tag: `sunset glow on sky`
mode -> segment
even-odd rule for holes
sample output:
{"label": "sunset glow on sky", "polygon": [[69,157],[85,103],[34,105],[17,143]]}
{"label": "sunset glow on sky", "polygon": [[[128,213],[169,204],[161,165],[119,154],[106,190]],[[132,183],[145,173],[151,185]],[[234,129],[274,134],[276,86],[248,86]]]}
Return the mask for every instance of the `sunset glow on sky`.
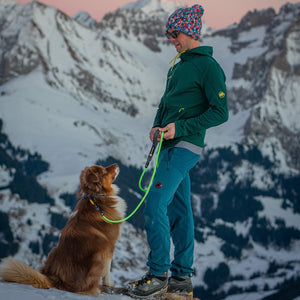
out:
{"label": "sunset glow on sky", "polygon": [[[241,18],[249,11],[253,11],[255,9],[260,10],[265,8],[272,7],[277,11],[283,5],[288,2],[293,3],[299,2],[299,0],[292,0],[288,1],[284,0],[226,0],[228,1],[220,0],[176,0],[172,1],[190,5],[197,3],[201,4],[205,10],[203,18],[204,22],[215,29],[223,28],[235,22],[239,22]],[[74,16],[79,11],[87,11],[91,16],[99,22],[105,14],[113,11],[129,2],[136,2],[133,0],[40,0],[38,1],[48,5],[53,6],[61,10],[70,16]],[[26,3],[31,2],[31,0],[14,0],[19,3]]]}

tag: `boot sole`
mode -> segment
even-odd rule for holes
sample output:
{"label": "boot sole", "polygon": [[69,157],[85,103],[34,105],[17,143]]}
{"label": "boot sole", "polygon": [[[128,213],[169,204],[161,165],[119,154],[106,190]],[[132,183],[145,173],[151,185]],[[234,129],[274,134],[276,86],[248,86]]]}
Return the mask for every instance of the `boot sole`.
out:
{"label": "boot sole", "polygon": [[147,296],[143,295],[136,295],[132,293],[129,291],[128,290],[128,295],[133,298],[142,299],[161,299],[156,297],[158,297],[163,294],[166,294],[167,292],[167,286],[163,288],[162,289]]}

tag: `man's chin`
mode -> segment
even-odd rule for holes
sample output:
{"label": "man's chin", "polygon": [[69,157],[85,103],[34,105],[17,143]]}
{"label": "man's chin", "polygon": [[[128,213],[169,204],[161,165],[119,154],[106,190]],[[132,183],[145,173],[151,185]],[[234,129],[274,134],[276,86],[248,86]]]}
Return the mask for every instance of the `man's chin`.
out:
{"label": "man's chin", "polygon": [[179,46],[175,46],[176,50],[178,53],[182,52],[181,49],[181,47]]}

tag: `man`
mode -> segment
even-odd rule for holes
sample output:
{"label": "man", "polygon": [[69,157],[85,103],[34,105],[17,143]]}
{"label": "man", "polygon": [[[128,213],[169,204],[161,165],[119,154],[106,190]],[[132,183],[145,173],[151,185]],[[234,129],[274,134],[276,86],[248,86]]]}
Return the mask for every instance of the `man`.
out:
{"label": "man", "polygon": [[[204,146],[204,137],[207,128],[221,124],[228,119],[227,97],[224,72],[212,56],[212,48],[207,46],[200,46],[199,38],[202,25],[201,19],[204,9],[199,5],[195,5],[189,8],[181,8],[175,11],[169,18],[166,25],[166,35],[179,54],[181,61],[175,65],[175,60],[167,75],[166,89],[160,103],[150,134],[151,141],[156,130],[165,133],[156,174],[146,202],[144,211],[145,225],[150,250],[148,261],[149,272],[140,280],[133,283],[129,290],[130,295],[134,297],[143,298],[165,291],[191,295],[193,290],[191,281],[194,245],[194,227],[190,196],[190,184],[189,171],[199,160],[202,147]],[[174,260],[170,263],[170,238],[172,238],[174,246]],[[172,276],[168,279],[168,269]]]}

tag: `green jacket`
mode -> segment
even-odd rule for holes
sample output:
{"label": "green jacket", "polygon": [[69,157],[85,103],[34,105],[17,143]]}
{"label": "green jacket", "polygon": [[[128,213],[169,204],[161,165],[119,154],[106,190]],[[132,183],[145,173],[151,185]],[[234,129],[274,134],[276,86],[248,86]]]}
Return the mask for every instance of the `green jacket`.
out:
{"label": "green jacket", "polygon": [[176,130],[174,139],[164,141],[162,147],[163,149],[174,146],[180,141],[186,141],[204,148],[204,140],[206,129],[220,124],[228,120],[228,109],[226,87],[225,82],[226,78],[222,69],[212,56],[213,48],[206,46],[201,46],[182,53],[180,56],[181,61],[172,67],[169,71],[167,77],[166,88],[161,100],[153,125],[153,127],[164,127],[168,124],[174,122]]}

